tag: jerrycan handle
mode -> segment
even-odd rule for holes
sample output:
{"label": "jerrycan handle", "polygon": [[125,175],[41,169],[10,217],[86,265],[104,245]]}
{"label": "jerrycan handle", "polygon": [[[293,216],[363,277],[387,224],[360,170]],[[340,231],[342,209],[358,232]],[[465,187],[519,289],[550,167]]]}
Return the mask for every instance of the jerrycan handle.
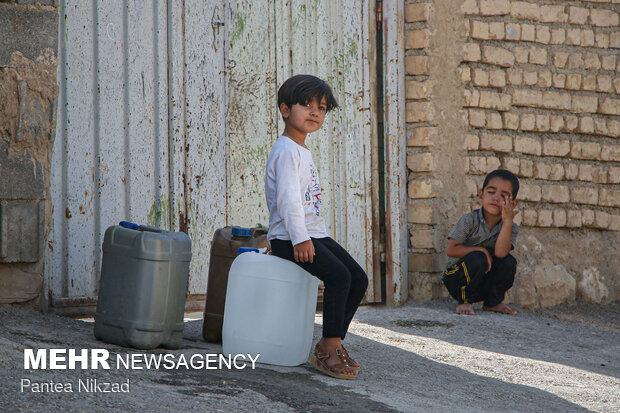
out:
{"label": "jerrycan handle", "polygon": [[119,222],[119,226],[129,229],[143,231],[147,231],[151,232],[160,233],[164,232],[164,230],[157,228],[148,226],[140,225],[130,222],[124,221]]}
{"label": "jerrycan handle", "polygon": [[242,253],[251,252],[259,252],[259,249],[255,248],[243,247],[239,247],[237,251],[237,255],[241,255]]}

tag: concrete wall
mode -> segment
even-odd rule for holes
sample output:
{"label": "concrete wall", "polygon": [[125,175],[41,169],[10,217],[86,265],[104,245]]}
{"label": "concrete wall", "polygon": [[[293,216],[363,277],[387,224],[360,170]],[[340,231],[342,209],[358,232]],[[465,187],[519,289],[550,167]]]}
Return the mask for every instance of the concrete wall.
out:
{"label": "concrete wall", "polygon": [[34,307],[40,304],[43,281],[43,271],[44,241],[49,230],[49,218],[51,214],[51,204],[49,200],[49,169],[52,145],[55,135],[55,118],[57,94],[56,82],[58,18],[57,1],[18,1],[0,1],[0,36],[2,43],[0,50],[0,304],[13,303],[28,303]]}
{"label": "concrete wall", "polygon": [[422,300],[447,295],[439,278],[446,261],[445,248],[449,231],[461,215],[479,206],[477,196],[486,172],[502,167],[516,173],[521,183],[519,213],[516,220],[521,229],[515,254],[520,263],[516,283],[508,298],[526,307],[548,306],[577,299],[601,302],[620,298],[620,145],[620,57],[620,30],[617,0],[553,1],[465,0],[458,3],[450,0],[420,1],[406,0],[406,72],[409,199],[409,284],[411,297]]}

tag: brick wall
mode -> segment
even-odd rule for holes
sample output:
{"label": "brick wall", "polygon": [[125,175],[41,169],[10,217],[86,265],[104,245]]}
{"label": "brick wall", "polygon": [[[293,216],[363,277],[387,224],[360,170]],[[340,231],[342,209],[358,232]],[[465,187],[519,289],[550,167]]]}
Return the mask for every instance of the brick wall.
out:
{"label": "brick wall", "polygon": [[[619,0],[557,1],[464,0],[454,7],[454,2],[437,0],[433,2],[406,1],[406,48],[409,193],[410,264],[410,295],[419,300],[446,294],[440,286],[438,271],[445,262],[445,245],[447,233],[460,215],[479,206],[477,195],[486,173],[501,167],[516,173],[521,182],[519,215],[515,218],[522,230],[521,237],[563,238],[564,248],[583,255],[580,237],[597,237],[601,245],[595,253],[619,264],[616,250],[620,236],[620,113],[620,43]],[[600,276],[609,289],[608,299],[620,296],[620,275],[611,264]],[[450,136],[442,135],[450,106],[457,102],[459,116]],[[446,83],[450,77],[458,79],[451,102],[436,91],[437,85]],[[461,52],[456,67],[443,51],[452,44],[460,44]],[[557,244],[541,254],[555,262],[566,261]],[[437,160],[447,152],[453,152],[449,173],[443,172]],[[565,268],[578,282],[583,268],[572,262]],[[465,197],[455,195],[459,187]]]}

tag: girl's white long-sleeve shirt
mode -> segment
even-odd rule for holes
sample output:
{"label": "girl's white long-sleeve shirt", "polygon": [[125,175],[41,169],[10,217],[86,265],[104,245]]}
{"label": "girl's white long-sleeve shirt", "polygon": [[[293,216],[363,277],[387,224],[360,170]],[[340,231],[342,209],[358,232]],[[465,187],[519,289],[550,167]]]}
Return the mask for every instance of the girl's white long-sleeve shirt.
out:
{"label": "girl's white long-sleeve shirt", "polygon": [[289,240],[295,245],[310,239],[328,237],[324,221],[320,214],[321,204],[321,190],[318,173],[309,150],[299,145],[286,136],[280,136],[272,148],[267,161],[265,184],[266,200],[270,215],[269,222],[268,240],[276,239]]}

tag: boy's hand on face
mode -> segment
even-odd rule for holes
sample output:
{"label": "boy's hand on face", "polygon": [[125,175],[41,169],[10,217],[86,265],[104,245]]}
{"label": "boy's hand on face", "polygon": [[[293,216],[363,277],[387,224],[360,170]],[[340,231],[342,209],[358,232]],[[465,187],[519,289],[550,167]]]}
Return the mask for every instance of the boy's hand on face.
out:
{"label": "boy's hand on face", "polygon": [[508,221],[512,222],[513,218],[520,212],[514,209],[519,201],[513,200],[511,195],[506,195],[502,197],[501,208],[501,215],[504,222]]}
{"label": "boy's hand on face", "polygon": [[313,246],[312,240],[308,240],[297,244],[294,247],[294,257],[296,262],[308,262],[313,263],[313,258],[315,254],[314,244]]}

